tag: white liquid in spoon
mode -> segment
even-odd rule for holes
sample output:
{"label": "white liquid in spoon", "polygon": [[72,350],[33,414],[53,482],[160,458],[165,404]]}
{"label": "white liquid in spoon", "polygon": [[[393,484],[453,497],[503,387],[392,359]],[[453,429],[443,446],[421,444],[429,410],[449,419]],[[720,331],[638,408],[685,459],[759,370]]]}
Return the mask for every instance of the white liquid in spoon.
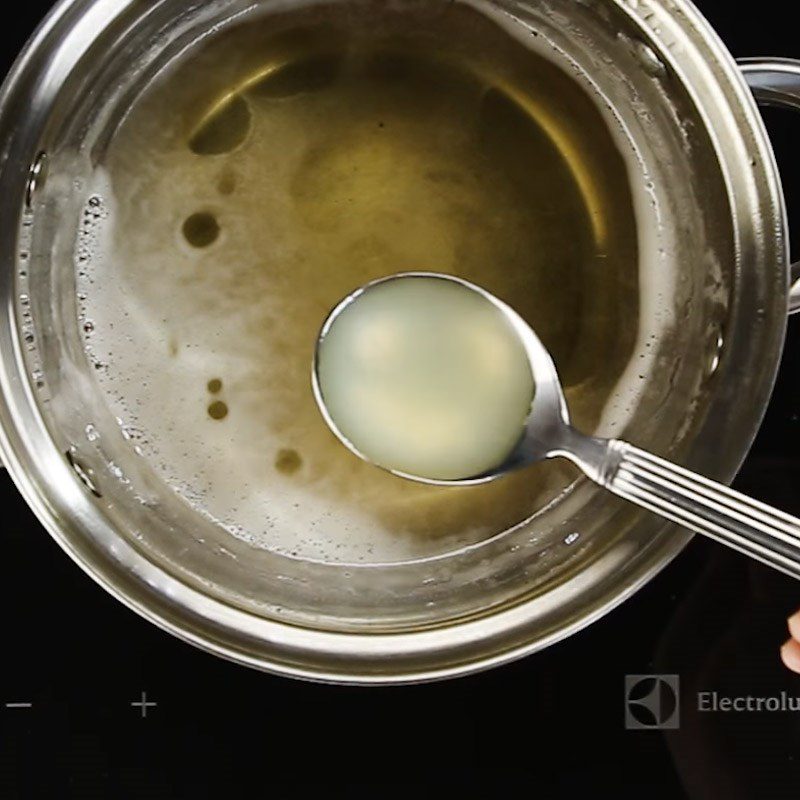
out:
{"label": "white liquid in spoon", "polygon": [[510,322],[492,302],[463,285],[438,278],[417,276],[385,282],[371,287],[336,316],[319,347],[317,366],[319,389],[329,416],[343,437],[359,452],[383,468],[429,479],[444,480],[477,476],[498,466],[507,458],[520,438],[533,400],[534,382],[527,354]]}

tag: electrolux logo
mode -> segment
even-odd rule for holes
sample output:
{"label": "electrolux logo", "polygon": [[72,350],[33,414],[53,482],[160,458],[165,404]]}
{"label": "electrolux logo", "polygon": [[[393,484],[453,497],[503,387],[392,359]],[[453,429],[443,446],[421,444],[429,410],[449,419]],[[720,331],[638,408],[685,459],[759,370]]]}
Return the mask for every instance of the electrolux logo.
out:
{"label": "electrolux logo", "polygon": [[679,675],[627,675],[625,679],[625,728],[633,730],[653,729],[658,730],[678,729],[680,724],[679,705]]}
{"label": "electrolux logo", "polygon": [[[625,675],[625,728],[633,730],[674,730],[680,727],[680,681],[678,675],[670,674],[654,675]],[[772,696],[743,695],[739,696],[724,695],[717,691],[697,691],[695,709],[699,713],[800,713],[800,697],[790,696],[784,691]]]}
{"label": "electrolux logo", "polygon": [[721,712],[725,713],[760,712],[800,712],[800,697],[792,697],[782,690],[778,696],[733,696],[721,695],[715,691],[700,691],[697,696],[697,711],[702,712]]}

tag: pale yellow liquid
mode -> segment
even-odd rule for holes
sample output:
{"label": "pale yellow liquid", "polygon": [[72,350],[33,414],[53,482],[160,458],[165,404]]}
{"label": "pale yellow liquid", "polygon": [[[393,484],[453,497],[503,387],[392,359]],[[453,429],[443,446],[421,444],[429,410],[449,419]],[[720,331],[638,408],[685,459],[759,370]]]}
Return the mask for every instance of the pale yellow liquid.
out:
{"label": "pale yellow liquid", "polygon": [[372,286],[343,309],[330,324],[319,347],[317,362],[318,387],[326,410],[339,433],[362,455],[387,469],[427,479],[456,480],[480,476],[503,464],[520,440],[535,392],[532,370],[521,338],[503,312],[488,299],[460,283],[429,277],[405,277]]}
{"label": "pale yellow liquid", "polygon": [[377,562],[429,556],[479,541],[528,519],[569,485],[574,473],[559,463],[541,465],[486,486],[456,489],[420,485],[394,477],[352,456],[330,432],[313,399],[309,377],[317,334],[326,315],[341,298],[372,279],[411,269],[459,274],[511,304],[535,329],[556,359],[576,423],[589,433],[614,401],[637,336],[639,284],[636,225],[625,160],[599,108],[570,75],[522,45],[495,23],[460,5],[420,27],[395,25],[385,3],[370,10],[336,23],[299,11],[240,26],[212,38],[168,70],[131,109],[96,177],[101,221],[93,253],[78,276],[82,319],[88,320],[86,347],[109,403],[146,462],[192,507],[256,546],[300,557],[332,561]]}

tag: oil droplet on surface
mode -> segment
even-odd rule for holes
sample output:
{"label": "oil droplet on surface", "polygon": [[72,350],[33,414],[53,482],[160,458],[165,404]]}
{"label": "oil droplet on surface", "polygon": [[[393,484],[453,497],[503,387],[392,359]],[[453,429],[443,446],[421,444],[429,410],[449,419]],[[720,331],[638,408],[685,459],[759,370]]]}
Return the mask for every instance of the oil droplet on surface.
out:
{"label": "oil droplet on surface", "polygon": [[217,421],[222,420],[228,416],[229,410],[227,404],[221,401],[215,401],[208,406],[208,415],[213,419]]}
{"label": "oil droplet on surface", "polygon": [[298,452],[293,449],[282,449],[278,451],[275,462],[275,466],[278,471],[287,475],[291,475],[297,472],[302,466],[302,459]]}
{"label": "oil droplet on surface", "polygon": [[188,243],[193,247],[198,248],[204,248],[209,246],[215,242],[219,236],[220,232],[220,226],[215,216],[208,212],[198,212],[187,218],[183,226],[183,234]]}

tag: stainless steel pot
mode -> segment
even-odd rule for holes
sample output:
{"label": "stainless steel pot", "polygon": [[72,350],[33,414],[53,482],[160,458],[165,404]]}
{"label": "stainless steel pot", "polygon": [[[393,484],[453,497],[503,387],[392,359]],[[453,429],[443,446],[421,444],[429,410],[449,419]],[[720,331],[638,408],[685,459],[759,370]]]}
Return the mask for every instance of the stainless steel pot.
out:
{"label": "stainless steel pot", "polygon": [[[279,0],[194,2],[187,0],[61,0],[34,36],[6,80],[0,100],[2,270],[0,328],[0,445],[1,457],[32,509],[67,553],[100,584],[134,610],[179,637],[232,660],[286,675],[341,682],[372,683],[422,681],[464,674],[529,654],[582,628],[633,593],[682,549],[689,535],[577,481],[560,499],[528,522],[493,539],[430,559],[364,567],[313,563],[248,548],[176,502],[147,470],[103,404],[79,340],[72,253],[86,170],[138,85],[198,37],[230,20],[280,6]],[[660,361],[624,435],[718,480],[731,480],[755,435],[770,394],[784,337],[787,310],[800,304],[798,284],[791,291],[785,213],[776,164],[750,88],[761,102],[800,108],[800,61],[754,59],[737,66],[697,11],[685,0],[500,0],[475,3],[476,8],[492,7],[547,38],[579,80],[601,92],[642,152],[654,196],[670,212],[664,257],[679,267],[676,292],[661,300],[672,323],[658,345]],[[431,1],[414,13],[436,13],[440,3]]]}

